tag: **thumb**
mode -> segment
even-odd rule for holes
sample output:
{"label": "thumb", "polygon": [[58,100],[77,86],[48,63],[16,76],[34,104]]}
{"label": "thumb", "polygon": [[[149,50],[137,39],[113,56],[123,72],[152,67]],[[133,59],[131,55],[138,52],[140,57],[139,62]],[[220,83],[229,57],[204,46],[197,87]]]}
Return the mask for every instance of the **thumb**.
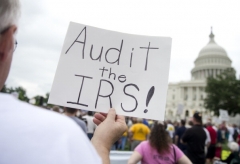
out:
{"label": "thumb", "polygon": [[114,119],[114,122],[116,117],[116,113],[115,109],[111,108],[108,113],[107,116],[106,120],[113,121]]}

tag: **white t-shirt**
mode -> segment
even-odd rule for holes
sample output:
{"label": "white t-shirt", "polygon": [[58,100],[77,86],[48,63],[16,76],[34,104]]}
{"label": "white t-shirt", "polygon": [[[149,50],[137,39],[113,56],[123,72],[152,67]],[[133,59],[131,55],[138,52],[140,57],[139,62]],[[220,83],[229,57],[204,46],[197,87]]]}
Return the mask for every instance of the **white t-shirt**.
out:
{"label": "white t-shirt", "polygon": [[174,126],[171,124],[167,124],[167,129],[166,129],[168,132],[171,138],[173,138],[173,137],[175,130]]}
{"label": "white t-shirt", "polygon": [[209,132],[206,128],[203,128],[205,132],[207,137],[205,141],[205,145],[206,145],[211,143],[211,140]]}
{"label": "white t-shirt", "polygon": [[218,129],[215,125],[211,127],[213,128],[217,133]]}
{"label": "white t-shirt", "polygon": [[85,118],[87,121],[87,133],[94,133],[94,131],[96,127],[96,126],[93,121],[93,118],[95,117],[87,115],[82,117]]}
{"label": "white t-shirt", "polygon": [[229,134],[228,141],[230,142],[234,141],[233,136],[234,132],[234,128],[229,126],[228,128],[227,126],[228,132],[229,130]]}
{"label": "white t-shirt", "polygon": [[7,164],[17,164],[15,163],[24,164],[77,164],[81,163],[92,164],[98,164],[102,163],[99,156],[87,137],[74,121],[67,117],[57,113],[36,107],[27,103],[18,100],[11,95],[7,94],[0,94],[0,145],[0,163]]}

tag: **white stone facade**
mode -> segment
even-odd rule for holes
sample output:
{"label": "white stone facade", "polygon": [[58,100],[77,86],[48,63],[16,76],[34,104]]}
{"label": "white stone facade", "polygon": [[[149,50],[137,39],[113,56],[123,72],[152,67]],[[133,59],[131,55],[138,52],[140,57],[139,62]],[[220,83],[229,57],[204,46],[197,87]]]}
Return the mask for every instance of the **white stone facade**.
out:
{"label": "white stone facade", "polygon": [[194,63],[195,63],[195,67],[192,69],[191,73],[192,77],[190,81],[182,81],[178,83],[169,83],[168,90],[166,108],[165,119],[176,120],[187,118],[192,116],[195,111],[202,112],[204,121],[211,116],[210,112],[204,108],[204,98],[206,98],[205,88],[206,86],[206,81],[207,77],[211,76],[216,77],[216,75],[221,73],[225,68],[231,68],[231,64],[232,62],[223,48],[216,44],[213,33],[209,34],[210,39],[209,43],[204,47],[203,47]]}

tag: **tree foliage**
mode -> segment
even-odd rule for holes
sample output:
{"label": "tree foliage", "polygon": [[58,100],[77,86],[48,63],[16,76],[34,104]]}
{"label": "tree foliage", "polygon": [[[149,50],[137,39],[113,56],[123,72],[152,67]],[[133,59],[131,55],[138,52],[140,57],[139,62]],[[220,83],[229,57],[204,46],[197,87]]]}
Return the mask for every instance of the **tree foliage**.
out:
{"label": "tree foliage", "polygon": [[4,85],[0,92],[7,93],[7,88],[5,84]]}
{"label": "tree foliage", "polygon": [[12,88],[13,87],[8,88],[6,87],[8,86],[4,85],[1,91],[1,92],[6,93],[11,93],[9,94],[16,92],[18,95],[18,99],[24,101],[28,102],[29,100],[29,99],[26,94],[26,90],[22,87],[18,87]]}
{"label": "tree foliage", "polygon": [[219,109],[223,109],[228,111],[229,115],[233,116],[239,113],[240,113],[240,80],[237,79],[235,75],[235,70],[231,68],[224,70],[221,74],[214,78],[210,76],[207,80],[207,84],[206,89],[207,96],[205,100],[204,99],[204,104],[205,108],[210,110],[214,112],[215,114],[219,115]]}
{"label": "tree foliage", "polygon": [[[30,99],[27,97],[26,90],[22,87],[14,87],[16,88],[10,87],[8,88],[5,84],[2,89],[1,88],[0,92],[12,94],[13,93],[17,93],[18,95],[18,99],[24,101],[29,102]],[[46,105],[50,107],[52,106],[51,104],[47,104],[49,96],[49,93],[46,93],[46,95],[44,97],[40,95],[38,95],[32,98],[33,99],[35,99],[35,104],[33,105],[42,106]]]}

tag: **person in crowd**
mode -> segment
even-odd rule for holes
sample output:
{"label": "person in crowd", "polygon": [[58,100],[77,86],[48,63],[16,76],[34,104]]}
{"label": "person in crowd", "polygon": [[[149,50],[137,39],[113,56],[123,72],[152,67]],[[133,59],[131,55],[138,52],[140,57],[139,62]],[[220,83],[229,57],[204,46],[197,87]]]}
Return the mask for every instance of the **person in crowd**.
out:
{"label": "person in crowd", "polygon": [[173,126],[174,124],[175,131],[175,133],[180,126],[178,121],[174,121]]}
{"label": "person in crowd", "polygon": [[194,113],[192,121],[193,122],[193,126],[191,128],[187,129],[185,133],[183,134],[181,142],[184,143],[186,143],[187,148],[186,153],[187,157],[191,160],[192,163],[197,164],[204,164],[205,162],[205,157],[204,148],[205,142],[207,137],[205,132],[202,126],[202,116],[200,113],[196,112],[197,113]]}
{"label": "person in crowd", "polygon": [[111,150],[117,150],[117,148],[118,148],[120,143],[120,139],[119,139],[112,145]]}
{"label": "person in crowd", "polygon": [[238,133],[238,136],[236,142],[238,143],[239,147],[239,154],[240,152],[240,133]]}
{"label": "person in crowd", "polygon": [[61,113],[60,110],[59,106],[53,106],[52,109],[52,111],[59,113]]}
{"label": "person in crowd", "polygon": [[235,142],[230,142],[229,141],[228,146],[231,152],[228,157],[224,160],[219,159],[221,158],[216,158],[216,157],[213,159],[218,160],[227,164],[239,164],[240,162],[239,151],[239,147],[237,143]]}
{"label": "person in crowd", "polygon": [[192,127],[193,125],[193,124],[192,120],[189,120],[187,125],[186,126],[187,129]]}
{"label": "person in crowd", "polygon": [[223,143],[224,143],[229,140],[228,139],[229,134],[228,130],[226,126],[226,122],[224,120],[221,125],[220,123],[217,133],[217,142],[222,144]]}
{"label": "person in crowd", "polygon": [[85,118],[87,122],[87,134],[89,139],[91,140],[93,136],[94,132],[96,128],[96,126],[93,121],[94,117],[93,116],[93,112],[92,111],[88,111],[87,114],[88,115],[83,116],[84,120]]}
{"label": "person in crowd", "polygon": [[149,127],[149,124],[147,119],[143,118],[143,124]]}
{"label": "person in crowd", "polygon": [[120,142],[118,146],[118,150],[121,150],[119,149],[124,150],[125,148],[125,147],[128,135],[128,130],[126,130],[122,136],[120,140]]}
{"label": "person in crowd", "polygon": [[209,146],[211,142],[211,140],[210,135],[207,129],[205,128],[208,126],[204,125],[203,128],[205,132],[207,137],[206,138],[204,152],[205,150],[205,155],[207,155],[207,151]]}
{"label": "person in crowd", "polygon": [[228,138],[228,142],[233,142],[234,140],[234,129],[232,125],[230,123],[227,127],[227,129],[229,133]]}
{"label": "person in crowd", "polygon": [[211,123],[212,124],[212,128],[216,131],[217,134],[218,129],[217,125],[213,123]]}
{"label": "person in crowd", "polygon": [[213,159],[215,155],[216,148],[217,138],[217,134],[215,130],[213,128],[211,122],[208,122],[207,125],[207,129],[210,135],[211,141],[207,151],[206,159],[206,163],[209,164],[211,164]]}
{"label": "person in crowd", "polygon": [[132,118],[130,117],[125,117],[127,118],[126,121],[127,126],[130,127],[133,125]]}
{"label": "person in crowd", "polygon": [[136,117],[135,117],[131,117],[132,123],[133,124],[139,123],[138,122]]}
{"label": "person in crowd", "polygon": [[139,144],[135,149],[132,155],[128,161],[128,164],[137,164],[140,160],[142,164],[167,163],[170,164],[191,164],[191,162],[178,147],[173,144],[172,145],[172,140],[166,130],[166,125],[165,127],[163,123],[157,123],[154,124],[149,140],[150,141],[144,141]]}
{"label": "person in crowd", "polygon": [[207,124],[207,127],[210,123],[211,125],[211,126],[217,133],[218,128],[217,128],[216,124],[213,123],[211,118],[208,118],[206,126]]}
{"label": "person in crowd", "polygon": [[87,134],[87,128],[85,122],[76,117],[76,113],[78,112],[78,109],[71,108],[67,107],[65,107],[65,111],[64,115],[68,116],[69,117],[76,122],[81,129],[82,129],[85,134]]}
{"label": "person in crowd", "polygon": [[186,145],[185,145],[180,142],[182,136],[185,132],[187,128],[185,126],[186,121],[185,120],[181,120],[181,126],[176,130],[175,137],[175,143],[181,151],[185,153],[186,149]]}
{"label": "person in crowd", "polygon": [[174,135],[175,131],[175,130],[174,126],[173,126],[171,121],[169,120],[166,121],[167,125],[167,128],[166,129],[168,132],[171,139],[173,140]]}
{"label": "person in crowd", "polygon": [[137,123],[132,125],[130,129],[129,130],[129,137],[131,141],[131,150],[133,151],[136,147],[139,144],[143,141],[147,139],[150,133],[150,129],[145,125],[142,123],[142,119],[141,118],[137,118]]}
{"label": "person in crowd", "polygon": [[234,133],[233,134],[233,139],[236,143],[238,137],[239,131],[238,133],[238,128],[236,124],[233,124]]}
{"label": "person in crowd", "polygon": [[176,132],[180,126],[179,122],[178,121],[174,121],[173,125],[174,127],[174,131],[175,129],[173,136],[173,143],[177,142],[175,140],[175,138]]}
{"label": "person in crowd", "polygon": [[151,130],[154,124],[154,121],[150,119],[148,121],[149,125],[149,127]]}
{"label": "person in crowd", "polygon": [[[23,163],[26,164],[50,164],[54,163],[63,164],[76,164],[80,163],[93,164],[110,164],[109,154],[111,145],[126,131],[126,125],[124,116],[116,115],[115,109],[110,109],[107,115],[99,113],[95,115],[94,121],[98,126],[91,141],[89,141],[81,129],[70,119],[65,116],[49,111],[18,100],[9,94],[0,93],[0,127],[1,131],[0,140],[0,163],[7,164]],[[14,50],[16,49],[17,42],[15,38],[18,27],[17,23],[20,16],[20,4],[19,0],[1,0],[0,3],[0,90],[3,87],[9,72]]]}

